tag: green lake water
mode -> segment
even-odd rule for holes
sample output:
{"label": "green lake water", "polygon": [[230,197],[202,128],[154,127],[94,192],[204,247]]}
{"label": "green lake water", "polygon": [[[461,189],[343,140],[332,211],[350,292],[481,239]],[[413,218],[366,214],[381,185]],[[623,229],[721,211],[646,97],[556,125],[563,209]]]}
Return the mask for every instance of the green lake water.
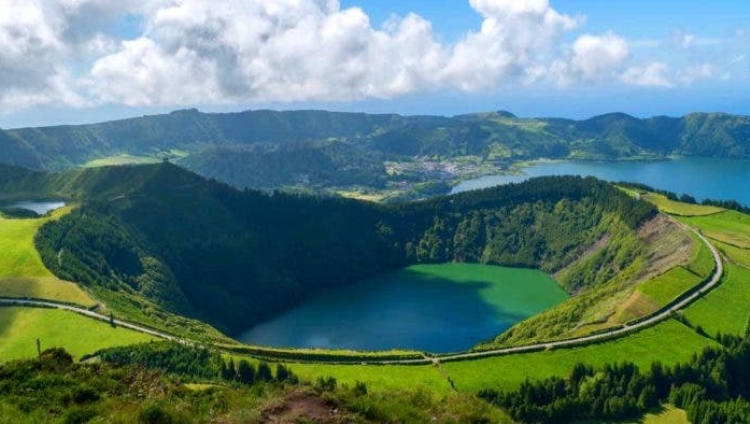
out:
{"label": "green lake water", "polygon": [[439,353],[465,350],[500,333],[515,323],[564,301],[568,296],[550,277],[539,271],[470,264],[415,265],[388,275],[351,285],[322,292],[301,305],[251,329],[239,337],[240,341],[257,345],[283,347],[373,350],[397,349],[415,349]]}

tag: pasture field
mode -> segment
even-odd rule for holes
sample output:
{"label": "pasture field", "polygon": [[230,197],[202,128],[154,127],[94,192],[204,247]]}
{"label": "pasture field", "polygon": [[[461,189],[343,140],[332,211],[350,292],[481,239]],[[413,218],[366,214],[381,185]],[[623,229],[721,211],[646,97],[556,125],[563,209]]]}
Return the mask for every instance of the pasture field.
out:
{"label": "pasture field", "polygon": [[655,204],[659,210],[668,214],[684,216],[701,216],[715,214],[724,211],[725,209],[719,207],[685,203],[671,200],[663,195],[655,193],[648,193],[643,195],[643,199]]}
{"label": "pasture field", "polygon": [[691,288],[703,281],[703,278],[686,269],[681,266],[677,266],[666,272],[638,286],[637,290],[655,302],[662,306],[667,304]]}
{"label": "pasture field", "polygon": [[710,238],[741,248],[750,249],[750,215],[743,214],[735,211],[728,211],[717,214],[706,216],[682,218],[683,221],[700,229],[703,234]]}
{"label": "pasture field", "polygon": [[714,242],[726,257],[725,275],[720,285],[688,308],[684,314],[692,325],[699,326],[709,335],[724,334],[741,335],[745,333],[750,315],[750,259],[750,216],[734,211],[727,211],[717,214],[708,216],[685,218],[680,219],[696,227]]}
{"label": "pasture field", "polygon": [[97,302],[93,299],[77,285],[73,283],[64,281],[54,277],[5,277],[0,279],[0,295],[6,297],[45,299],[58,301],[78,305],[87,308],[96,306]]}
{"label": "pasture field", "polygon": [[16,219],[6,218],[0,215],[0,252],[0,278],[5,277],[52,277],[53,275],[44,265],[39,254],[34,245],[34,238],[37,231],[42,225],[67,213],[73,208],[66,207],[53,212],[48,216],[37,219]]}
{"label": "pasture field", "polygon": [[118,327],[112,327],[107,323],[95,320],[67,311],[40,308],[0,307],[0,362],[16,359],[37,357],[36,339],[40,340],[42,350],[53,347],[64,347],[75,359],[103,348],[147,342],[156,339],[150,336]]}
{"label": "pasture field", "polygon": [[581,362],[597,367],[610,363],[630,361],[645,370],[655,361],[670,364],[688,361],[695,352],[699,352],[706,347],[719,345],[712,340],[701,336],[685,325],[674,320],[669,320],[630,336],[594,345],[523,354],[511,355],[465,361],[444,363],[442,367],[453,380],[458,390],[474,392],[484,388],[491,388],[507,390],[518,388],[524,380],[542,379],[553,376],[567,376],[575,364]]}
{"label": "pasture field", "polygon": [[70,211],[72,206],[56,210],[47,216],[36,219],[14,219],[6,218],[0,215],[0,268],[0,296],[15,297],[27,297],[48,299],[77,304],[87,307],[97,303],[75,284],[57,279],[44,265],[39,254],[34,245],[34,238],[37,231],[42,225],[51,220],[57,219]]}
{"label": "pasture field", "polygon": [[701,277],[708,277],[714,271],[715,265],[713,256],[710,250],[703,241],[699,239],[696,235],[691,232],[691,235],[694,241],[696,248],[693,257],[690,262],[686,267],[689,270]]}
{"label": "pasture field", "polygon": [[447,394],[451,392],[451,388],[446,376],[442,374],[436,365],[337,365],[325,364],[291,363],[288,367],[303,380],[314,381],[319,377],[333,376],[340,383],[352,386],[358,381],[366,383],[368,388],[378,391],[402,391],[413,388],[422,388],[434,393]]}
{"label": "pasture field", "polygon": [[708,334],[713,336],[719,333],[740,336],[744,334],[746,330],[750,313],[750,270],[736,265],[728,264],[725,267],[725,275],[720,285],[691,305],[684,311],[684,315],[692,325],[699,326]]}
{"label": "pasture field", "polygon": [[750,249],[744,249],[733,246],[725,243],[719,242],[713,242],[716,246],[728,259],[730,263],[734,263],[740,266],[750,269]]}

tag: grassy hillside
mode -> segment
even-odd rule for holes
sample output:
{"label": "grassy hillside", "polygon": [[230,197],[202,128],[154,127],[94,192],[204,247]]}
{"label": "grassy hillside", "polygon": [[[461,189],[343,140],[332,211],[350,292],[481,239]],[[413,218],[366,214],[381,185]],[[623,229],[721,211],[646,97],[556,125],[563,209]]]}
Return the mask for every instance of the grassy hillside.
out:
{"label": "grassy hillside", "polygon": [[37,357],[36,340],[40,341],[42,349],[62,346],[76,358],[105,348],[147,342],[155,338],[119,327],[113,327],[106,323],[90,319],[71,312],[61,310],[11,307],[0,307],[0,364],[10,360]]}
{"label": "grassy hillside", "polygon": [[67,207],[53,212],[47,216],[39,218],[9,218],[0,214],[0,267],[0,296],[11,297],[28,297],[42,299],[49,299],[72,303],[87,307],[95,305],[95,301],[77,285],[58,279],[45,267],[39,253],[34,244],[34,239],[39,228],[50,221],[56,220],[70,212],[73,208]]}

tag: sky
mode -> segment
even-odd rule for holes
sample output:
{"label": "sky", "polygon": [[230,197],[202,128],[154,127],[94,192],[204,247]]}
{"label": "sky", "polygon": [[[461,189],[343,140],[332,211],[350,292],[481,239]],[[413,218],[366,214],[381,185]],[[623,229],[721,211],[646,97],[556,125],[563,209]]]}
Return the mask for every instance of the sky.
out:
{"label": "sky", "polygon": [[319,109],[387,113],[448,115],[505,109],[520,116],[584,118],[619,110],[639,117],[719,111],[750,116],[750,2],[737,0],[559,0],[139,0],[0,0],[0,128],[85,123],[191,108],[216,112],[256,109]]}

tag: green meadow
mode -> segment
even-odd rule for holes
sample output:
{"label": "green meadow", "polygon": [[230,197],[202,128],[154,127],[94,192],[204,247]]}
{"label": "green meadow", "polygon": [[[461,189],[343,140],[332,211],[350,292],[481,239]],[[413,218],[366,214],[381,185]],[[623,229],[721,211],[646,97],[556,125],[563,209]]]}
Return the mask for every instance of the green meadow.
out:
{"label": "green meadow", "polygon": [[707,216],[682,218],[683,221],[700,229],[702,233],[710,238],[738,247],[743,248],[750,249],[750,216],[734,211],[728,211]]}
{"label": "green meadow", "polygon": [[72,207],[67,207],[54,211],[50,215],[37,219],[13,219],[0,216],[0,273],[0,296],[13,297],[29,297],[55,300],[77,304],[88,307],[97,303],[78,286],[72,283],[59,280],[45,267],[39,253],[34,246],[34,238],[39,228],[51,220],[57,219],[70,211]]}
{"label": "green meadow", "polygon": [[642,196],[646,200],[656,205],[660,211],[673,215],[688,216],[698,216],[715,214],[724,211],[724,209],[713,206],[695,204],[691,204],[670,200],[664,195],[653,193],[648,193]]}
{"label": "green meadow", "polygon": [[678,266],[640,285],[637,290],[660,305],[665,305],[673,300],[691,288],[703,281],[703,278],[680,266]]}
{"label": "green meadow", "polygon": [[462,391],[475,392],[483,388],[514,389],[527,379],[541,379],[552,376],[567,376],[575,364],[580,362],[595,366],[602,366],[608,363],[631,361],[645,370],[652,362],[659,361],[665,364],[672,364],[689,360],[694,353],[700,351],[706,347],[719,345],[712,340],[701,336],[690,328],[674,320],[669,320],[660,324],[626,337],[588,346],[561,349],[523,354],[519,354],[456,362],[445,363],[441,366],[455,382],[457,388]]}
{"label": "green meadow", "polygon": [[53,309],[38,308],[0,307],[0,363],[15,359],[35,357],[37,353],[36,340],[40,341],[42,350],[53,347],[62,347],[77,358],[104,348],[146,342],[156,339],[144,334],[118,327],[113,327],[107,323],[82,316],[72,312]]}

